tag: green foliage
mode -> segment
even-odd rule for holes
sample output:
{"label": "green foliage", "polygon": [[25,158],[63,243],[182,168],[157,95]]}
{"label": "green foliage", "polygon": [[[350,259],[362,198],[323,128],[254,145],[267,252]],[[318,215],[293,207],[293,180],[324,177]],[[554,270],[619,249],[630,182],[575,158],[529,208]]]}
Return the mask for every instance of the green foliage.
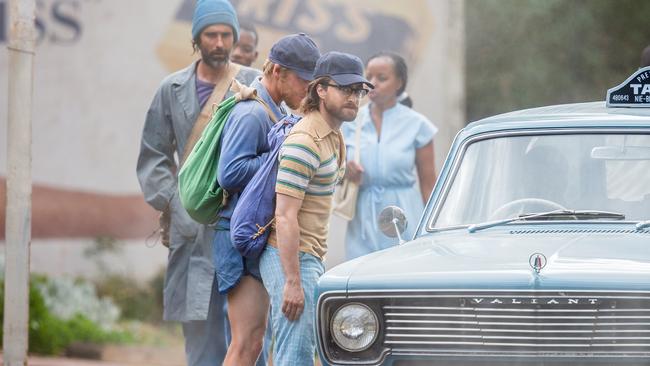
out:
{"label": "green foliage", "polygon": [[160,271],[152,280],[145,284],[141,284],[126,276],[115,274],[105,275],[96,282],[97,291],[99,296],[111,298],[119,307],[122,311],[121,315],[123,320],[139,320],[154,323],[159,323],[162,319],[162,292],[164,275],[164,271]]}
{"label": "green foliage", "polygon": [[45,354],[57,354],[62,352],[67,344],[66,340],[71,338],[70,330],[66,326],[65,321],[51,314],[46,305],[44,299],[37,286],[37,282],[45,282],[45,278],[37,277],[30,281],[29,297],[29,323],[28,327],[29,335],[29,348],[30,352]]}
{"label": "green foliage", "polygon": [[70,343],[74,341],[97,343],[101,344],[108,343],[131,343],[135,341],[134,337],[130,334],[126,332],[114,331],[105,331],[92,321],[81,315],[77,315],[66,322],[71,334],[74,335],[74,339],[70,339]]}
{"label": "green foliage", "polygon": [[105,256],[110,255],[117,255],[122,253],[122,245],[112,237],[97,237],[93,246],[85,250],[84,255],[88,260],[94,262],[102,274],[94,280],[94,287],[99,297],[109,299],[121,309],[120,319],[130,321],[144,321],[150,323],[157,324],[162,321],[163,305],[162,293],[165,273],[164,268],[157,273],[155,277],[146,283],[136,282],[132,277],[116,272],[107,264]]}
{"label": "green foliage", "polygon": [[467,115],[470,121],[495,114],[530,107],[575,102],[604,100],[607,89],[617,85],[639,67],[640,52],[650,43],[650,29],[647,18],[650,13],[650,2],[630,0],[466,0]]}
{"label": "green foliage", "polygon": [[[31,276],[29,290],[29,338],[28,343],[30,352],[41,354],[61,354],[67,346],[74,342],[115,343],[130,343],[134,341],[134,337],[127,332],[104,330],[96,323],[79,314],[67,320],[61,319],[50,312],[40,291],[39,286],[46,284],[48,280],[42,276]],[[0,288],[0,346],[2,341],[2,326],[4,319],[4,283]]]}
{"label": "green foliage", "polygon": [[100,236],[95,239],[94,245],[84,250],[84,257],[94,262],[97,266],[100,272],[110,272],[111,268],[107,262],[105,256],[108,255],[115,255],[122,254],[123,250],[119,242],[114,238],[107,236]]}

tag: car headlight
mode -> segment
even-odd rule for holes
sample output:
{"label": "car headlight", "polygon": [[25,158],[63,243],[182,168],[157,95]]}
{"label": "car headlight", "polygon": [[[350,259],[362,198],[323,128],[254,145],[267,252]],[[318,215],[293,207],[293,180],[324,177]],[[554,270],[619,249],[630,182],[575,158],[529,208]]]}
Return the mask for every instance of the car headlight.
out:
{"label": "car headlight", "polygon": [[351,303],[342,306],[337,310],[332,319],[331,326],[331,333],[336,344],[344,350],[352,352],[359,352],[365,350],[370,347],[377,338],[379,325],[377,316],[368,306],[358,303]]}

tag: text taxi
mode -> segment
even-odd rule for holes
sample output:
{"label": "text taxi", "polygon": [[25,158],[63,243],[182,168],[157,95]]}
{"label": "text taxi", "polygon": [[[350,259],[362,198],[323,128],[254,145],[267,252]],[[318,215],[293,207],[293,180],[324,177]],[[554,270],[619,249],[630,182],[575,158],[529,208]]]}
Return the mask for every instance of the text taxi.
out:
{"label": "text taxi", "polygon": [[[606,102],[561,105],[513,112],[473,122],[457,135],[414,238],[398,246],[342,264],[326,273],[319,281],[316,330],[323,365],[493,365],[524,364],[547,365],[650,365],[650,111],[648,67],[640,70],[619,86],[608,91]],[[406,224],[399,208],[391,207],[383,211],[380,220],[387,234],[398,235]]]}

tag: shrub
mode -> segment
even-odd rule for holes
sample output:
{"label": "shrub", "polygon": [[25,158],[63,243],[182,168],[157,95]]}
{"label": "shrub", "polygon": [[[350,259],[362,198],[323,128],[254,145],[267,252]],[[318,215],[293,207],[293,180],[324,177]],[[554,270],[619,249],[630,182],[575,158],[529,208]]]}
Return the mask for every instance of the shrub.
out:
{"label": "shrub", "polygon": [[[29,291],[29,338],[28,343],[30,352],[41,354],[61,354],[67,346],[74,342],[115,343],[129,343],[134,341],[133,336],[127,332],[107,330],[78,312],[68,319],[63,319],[50,311],[40,290],[48,285],[48,279],[42,276],[31,276]],[[2,336],[4,316],[4,282],[0,288],[0,346],[2,343]]]}
{"label": "shrub", "polygon": [[124,320],[138,320],[156,324],[161,322],[162,318],[162,294],[164,274],[164,269],[145,284],[138,283],[129,277],[117,274],[111,274],[97,280],[95,284],[99,296],[110,298],[121,310],[121,318]]}
{"label": "shrub", "polygon": [[62,319],[67,320],[71,319],[77,315],[81,315],[107,330],[113,328],[120,315],[120,309],[111,299],[107,298],[98,297],[95,288],[91,283],[81,280],[75,280],[68,278],[54,278],[46,281],[37,281],[36,284],[45,301],[46,307],[56,316]]}

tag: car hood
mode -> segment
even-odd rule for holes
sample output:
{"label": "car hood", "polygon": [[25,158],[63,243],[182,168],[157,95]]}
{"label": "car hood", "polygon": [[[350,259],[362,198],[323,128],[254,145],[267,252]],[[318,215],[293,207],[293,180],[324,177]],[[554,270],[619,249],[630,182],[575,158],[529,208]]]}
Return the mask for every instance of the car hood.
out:
{"label": "car hood", "polygon": [[[465,230],[439,233],[421,238],[400,246],[385,250],[357,261],[348,278],[348,290],[387,289],[612,289],[650,290],[650,231],[618,230],[550,230],[540,229],[514,231],[489,229],[481,232],[470,234]],[[529,262],[533,253],[542,253],[547,259],[546,266],[536,273]]]}

